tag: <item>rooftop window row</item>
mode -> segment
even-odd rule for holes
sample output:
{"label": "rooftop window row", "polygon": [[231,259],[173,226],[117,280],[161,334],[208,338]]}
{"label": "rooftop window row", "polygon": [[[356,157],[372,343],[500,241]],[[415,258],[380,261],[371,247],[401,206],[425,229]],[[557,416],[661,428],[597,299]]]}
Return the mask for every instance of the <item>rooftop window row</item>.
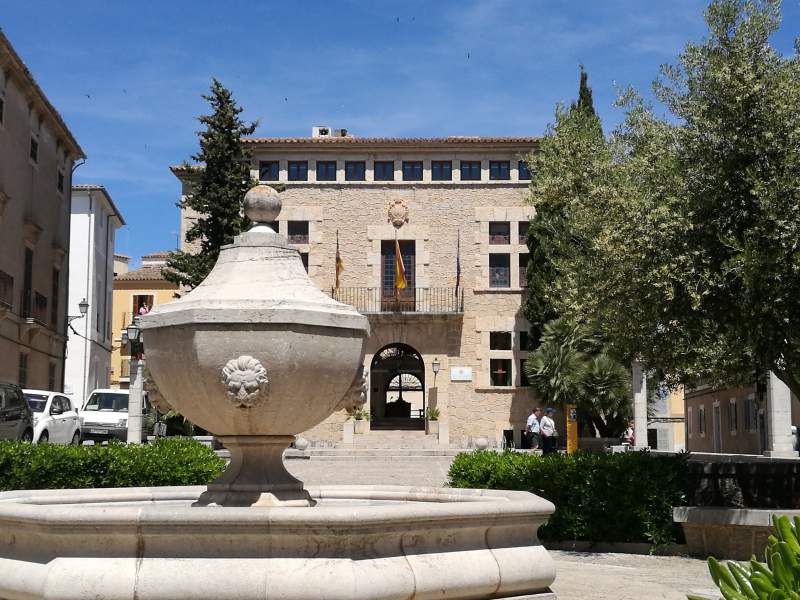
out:
{"label": "rooftop window row", "polygon": [[[430,165],[430,180],[435,181],[453,181],[454,164],[456,161],[461,181],[481,181],[483,176],[481,160],[431,160]],[[423,181],[424,167],[423,161],[400,161],[400,168],[398,173],[395,160],[384,161],[377,160],[371,161],[372,169],[372,181],[395,181],[398,174],[402,181]],[[288,160],[286,168],[286,180],[294,182],[309,181],[309,160]],[[489,181],[512,181],[511,161],[507,160],[489,161],[488,168]],[[331,181],[337,181],[338,162],[334,160],[326,161],[315,161],[315,182]],[[344,161],[344,181],[367,181],[367,161]],[[281,170],[279,161],[259,161],[259,181],[280,181]],[[530,180],[530,175],[526,162],[520,159],[517,164],[517,181]]]}

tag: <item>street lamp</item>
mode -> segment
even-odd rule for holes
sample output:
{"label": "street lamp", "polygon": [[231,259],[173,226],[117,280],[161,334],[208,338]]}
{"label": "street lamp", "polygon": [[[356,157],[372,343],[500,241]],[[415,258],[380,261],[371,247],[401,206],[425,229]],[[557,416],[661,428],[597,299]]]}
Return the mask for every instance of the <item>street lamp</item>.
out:
{"label": "street lamp", "polygon": [[122,332],[121,337],[123,344],[130,344],[130,359],[128,418],[127,424],[128,428],[127,437],[127,443],[141,444],[142,437],[143,380],[143,374],[144,366],[142,337],[139,322],[139,317],[133,317],[132,321]]}
{"label": "street lamp", "polygon": [[433,375],[434,373],[434,386],[436,381],[436,377],[441,367],[441,365],[437,358],[434,358],[434,359],[431,364]]}
{"label": "street lamp", "polygon": [[88,301],[84,297],[78,305],[80,314],[73,316],[67,316],[67,320],[68,324],[74,320],[79,319],[85,317],[88,311],[89,305]]}

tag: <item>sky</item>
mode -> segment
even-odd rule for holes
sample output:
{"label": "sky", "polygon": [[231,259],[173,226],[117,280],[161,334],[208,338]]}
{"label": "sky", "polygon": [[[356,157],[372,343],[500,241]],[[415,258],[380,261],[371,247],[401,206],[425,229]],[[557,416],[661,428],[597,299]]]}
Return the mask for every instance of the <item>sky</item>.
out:
{"label": "sky", "polygon": [[[662,63],[673,63],[687,41],[698,41],[706,34],[702,15],[707,2],[696,0],[452,0],[350,0],[295,1],[124,0],[4,0],[0,25],[86,153],[88,161],[75,172],[75,183],[104,184],[128,224],[117,235],[116,252],[131,256],[134,266],[143,254],[177,247],[180,184],[168,169],[197,152],[197,116],[208,111],[202,97],[214,76],[232,90],[246,120],[258,120],[257,136],[307,136],[313,125],[326,125],[362,136],[541,135],[552,120],[556,103],[572,101],[577,93],[579,64],[586,65],[596,107],[608,131],[623,117],[613,104],[618,89],[631,85],[647,95]],[[784,0],[782,26],[772,44],[786,55],[792,51],[793,38],[800,35],[800,0]]]}

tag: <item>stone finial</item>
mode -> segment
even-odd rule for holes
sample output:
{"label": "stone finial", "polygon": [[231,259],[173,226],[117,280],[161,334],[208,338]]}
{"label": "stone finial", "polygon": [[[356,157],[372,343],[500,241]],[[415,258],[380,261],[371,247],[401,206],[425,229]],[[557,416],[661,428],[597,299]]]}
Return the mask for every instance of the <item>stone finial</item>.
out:
{"label": "stone finial", "polygon": [[277,191],[273,188],[267,185],[259,184],[249,189],[245,195],[243,203],[243,210],[246,217],[257,224],[263,224],[272,222],[276,220],[282,208],[282,202]]}

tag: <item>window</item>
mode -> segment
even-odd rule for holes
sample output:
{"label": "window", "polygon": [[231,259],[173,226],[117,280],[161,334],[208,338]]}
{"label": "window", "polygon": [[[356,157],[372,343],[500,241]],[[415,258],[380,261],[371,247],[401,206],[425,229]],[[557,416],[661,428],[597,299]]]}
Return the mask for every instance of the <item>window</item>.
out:
{"label": "window", "polygon": [[511,359],[490,359],[490,380],[492,386],[511,386]]}
{"label": "window", "polygon": [[403,161],[402,165],[403,177],[403,181],[421,181],[423,178],[423,163],[420,161]]}
{"label": "window", "polygon": [[0,94],[0,124],[1,126],[4,122],[4,96]]}
{"label": "window", "polygon": [[490,161],[489,170],[491,180],[510,180],[510,161]]}
{"label": "window", "polygon": [[302,252],[300,253],[301,261],[306,272],[307,273],[308,273],[309,263],[309,253],[307,252]]}
{"label": "window", "polygon": [[21,352],[18,359],[18,385],[23,388],[27,387],[28,379],[28,354]]}
{"label": "window", "polygon": [[13,288],[14,278],[3,271],[0,271],[0,304],[10,307],[13,307]]}
{"label": "window", "polygon": [[509,222],[489,222],[489,244],[510,244],[510,226]]}
{"label": "window", "polygon": [[316,166],[316,181],[336,181],[336,161],[317,161]]}
{"label": "window", "polygon": [[52,297],[50,316],[50,321],[56,331],[60,330],[58,322],[59,296],[60,271],[54,268],[52,271],[51,286],[51,299]]}
{"label": "window", "polygon": [[686,420],[687,426],[687,432],[690,437],[693,432],[693,408],[689,407],[687,411],[687,416]]}
{"label": "window", "polygon": [[290,244],[309,244],[309,225],[308,221],[288,221],[288,233],[287,237]]}
{"label": "window", "polygon": [[261,161],[259,164],[259,181],[279,181],[279,161]]}
{"label": "window", "polygon": [[452,180],[452,161],[431,161],[431,167],[432,171],[431,178],[435,181],[448,181]]}
{"label": "window", "polygon": [[519,331],[519,350],[525,352],[530,350],[530,346],[529,331]]}
{"label": "window", "polygon": [[494,288],[503,288],[510,287],[510,254],[489,254],[489,266],[490,276],[489,287]]}
{"label": "window", "polygon": [[527,287],[527,269],[529,258],[529,253],[521,253],[518,255],[519,267],[519,287]]}
{"label": "window", "polygon": [[366,177],[366,163],[363,161],[345,161],[345,179],[348,181],[365,181]]}
{"label": "window", "polygon": [[705,423],[705,409],[703,405],[698,408],[697,421],[697,430],[700,435],[704,435],[706,430]]}
{"label": "window", "polygon": [[30,144],[29,157],[34,163],[38,163],[38,156],[39,144],[37,139],[31,136]]}
{"label": "window", "polygon": [[33,295],[32,290],[33,253],[33,250],[27,247],[25,249],[23,281],[23,317],[30,317],[32,312]]}
{"label": "window", "polygon": [[745,402],[744,410],[745,424],[744,422],[745,428],[748,432],[753,432],[757,430],[757,406],[754,397],[748,397]]}
{"label": "window", "polygon": [[520,359],[519,361],[520,383],[520,387],[529,387],[530,383],[526,374],[525,369],[525,363],[526,359]]}
{"label": "window", "polygon": [[522,245],[526,245],[526,239],[530,224],[530,221],[522,221],[518,223],[518,243]]}
{"label": "window", "polygon": [[308,181],[308,161],[288,161],[288,181]]}
{"label": "window", "polygon": [[481,180],[481,166],[480,161],[466,161],[462,160],[460,164],[461,181],[477,181]]}
{"label": "window", "polygon": [[48,368],[48,390],[51,391],[55,390],[56,384],[56,364],[50,361]]}
{"label": "window", "polygon": [[729,401],[729,410],[728,412],[729,430],[732,433],[736,433],[738,428],[737,402],[735,398],[731,398]]}
{"label": "window", "polygon": [[130,322],[134,316],[147,314],[152,309],[154,302],[154,295],[134,295],[132,298],[132,314],[130,319],[128,319],[128,323],[124,323],[123,327],[126,327]]}
{"label": "window", "polygon": [[394,161],[374,161],[374,181],[394,181]]}
{"label": "window", "polygon": [[490,350],[512,350],[512,336],[511,332],[490,332]]}
{"label": "window", "polygon": [[518,176],[519,180],[530,180],[531,177],[527,162],[523,160],[518,160]]}
{"label": "window", "polygon": [[63,193],[64,191],[64,185],[65,181],[64,172],[60,170],[58,171],[57,180],[57,188],[58,192]]}

